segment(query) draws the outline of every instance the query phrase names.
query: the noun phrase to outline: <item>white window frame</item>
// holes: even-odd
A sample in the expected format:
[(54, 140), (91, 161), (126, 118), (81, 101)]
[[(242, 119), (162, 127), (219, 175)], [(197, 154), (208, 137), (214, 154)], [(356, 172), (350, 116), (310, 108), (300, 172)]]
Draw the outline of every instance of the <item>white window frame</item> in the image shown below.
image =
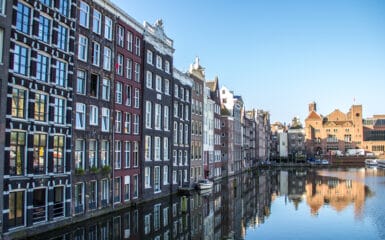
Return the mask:
[(167, 60), (165, 60), (165, 65), (164, 63), (165, 67), (165, 71), (166, 73), (170, 73), (170, 62)]
[(133, 33), (129, 31), (127, 31), (127, 50), (131, 52), (132, 52), (133, 48)]
[(161, 69), (162, 69), (162, 57), (158, 55), (156, 57), (156, 68)]
[(152, 150), (151, 143), (151, 136), (146, 135), (145, 138), (145, 144), (144, 148), (145, 147), (144, 151), (145, 157), (145, 161), (151, 161), (151, 148)]
[(151, 168), (149, 167), (145, 167), (145, 175), (144, 173), (145, 177), (144, 175), (145, 185), (144, 183), (145, 187), (146, 188), (151, 188)]
[(116, 111), (115, 114), (115, 133), (121, 133), (122, 127), (122, 112), (120, 111)]
[(116, 73), (121, 76), (123, 76), (124, 63), (124, 59), (123, 55), (119, 54), (117, 56), (117, 62)]
[(123, 85), (122, 83), (117, 81), (116, 83), (115, 90), (115, 103), (120, 104), (122, 104), (123, 94)]
[(167, 185), (169, 184), (168, 177), (169, 173), (168, 172), (169, 170), (167, 165), (164, 165), (163, 168), (163, 185)]
[(129, 141), (125, 141), (124, 144), (124, 151), (125, 155), (124, 153), (125, 168), (130, 168), (131, 164), (131, 142)]
[(140, 123), (139, 115), (135, 114), (134, 115), (134, 124), (133, 122), (134, 128), (134, 135), (138, 135), (139, 133), (139, 121)]
[(121, 47), (124, 47), (124, 40), (125, 30), (122, 26), (118, 25), (117, 37), (116, 41), (117, 39), (117, 45)]
[(91, 43), (93, 44), (92, 47), (92, 52), (93, 50), (92, 55), (93, 53), (92, 58), (92, 64), (95, 66), (100, 66), (100, 44), (94, 41)]
[(86, 107), (87, 106), (83, 103), (76, 103), (76, 129), (83, 130), (85, 129)]
[(162, 119), (161, 108), (162, 108), (160, 104), (155, 104), (154, 115), (155, 113), (154, 120), (155, 120), (154, 127), (157, 130), (161, 130), (162, 125), (161, 123)]
[(124, 129), (124, 133), (126, 134), (130, 134), (131, 132), (131, 113), (127, 112), (125, 112), (125, 116)]
[(169, 159), (169, 141), (168, 137), (164, 137), (163, 140), (163, 159), (164, 161), (168, 161)]
[[(80, 25), (86, 28), (89, 28), (89, 18), (90, 8), (88, 4), (83, 1), (80, 1), (79, 6), (79, 25)], [(82, 22), (82, 17), (83, 13), (85, 18), (85, 23)]]
[(146, 74), (146, 87), (150, 89), (152, 89), (152, 87), (153, 75), (151, 71), (147, 71)]
[(169, 131), (169, 106), (164, 106), (163, 122), (163, 128), (165, 131)]
[(105, 26), (104, 36), (106, 39), (111, 41), (112, 39), (112, 19), (106, 16), (105, 17), (105, 24), (104, 28)]
[(114, 163), (115, 161), (114, 168), (117, 169), (121, 169), (121, 164), (122, 148), (122, 142), (118, 140), (115, 140), (115, 158), (113, 159), (115, 159)]
[(161, 182), (160, 178), (161, 180), (160, 166), (155, 166), (154, 169), (154, 193), (158, 193), (161, 192)]
[(147, 129), (151, 129), (152, 121), (151, 122), (152, 118), (152, 103), (150, 101), (146, 101), (146, 107), (145, 122), (145, 126)]
[(109, 132), (110, 128), (109, 130), (110, 124), (110, 109), (106, 108), (102, 108), (102, 122), (101, 131), (104, 132)]
[(170, 81), (168, 79), (164, 79), (164, 92), (166, 95), (170, 95)]
[(161, 138), (159, 136), (155, 136), (154, 139), (154, 160), (156, 161), (160, 161), (161, 159)]
[(88, 38), (82, 35), (79, 35), (78, 44), (78, 59), (82, 61), (87, 62), (88, 50)]
[(111, 71), (111, 67), (112, 53), (111, 49), (105, 46), (104, 46), (103, 63), (103, 69), (107, 71)]
[(147, 63), (151, 65), (153, 65), (153, 52), (151, 50), (147, 50)]
[(89, 124), (95, 126), (99, 125), (98, 124), (98, 106), (92, 105), (90, 105), (89, 108), (90, 108), (89, 117)]
[(101, 34), (101, 30), (102, 14), (100, 12), (95, 9), (93, 9), (93, 23), (92, 30), (93, 32), (99, 34), (99, 35)]
[(162, 78), (158, 75), (156, 75), (155, 87), (157, 92), (162, 92)]

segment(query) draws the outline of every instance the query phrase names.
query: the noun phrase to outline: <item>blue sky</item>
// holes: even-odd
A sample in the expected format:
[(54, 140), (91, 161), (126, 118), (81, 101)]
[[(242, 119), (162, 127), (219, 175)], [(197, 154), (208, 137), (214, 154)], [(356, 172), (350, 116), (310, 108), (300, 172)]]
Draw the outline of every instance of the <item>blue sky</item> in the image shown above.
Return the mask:
[(217, 75), (221, 85), (225, 85), (243, 98), (248, 109), (257, 108), (271, 111), (271, 121), (289, 122), (296, 115), (303, 121), (308, 113), (308, 103), (316, 101), (318, 112), (325, 115), (337, 108), (344, 112), (348, 111), (353, 102), (363, 105), (364, 117), (369, 117), (375, 114), (385, 113), (385, 0), (321, 0), (317, 1), (297, 0), (246, 0), (242, 1), (226, 0), (216, 1), (198, 0), (194, 1), (158, 0), (111, 0), (141, 23), (145, 21), (152, 23), (161, 18), (167, 35), (175, 41), (174, 65), (182, 71), (187, 70), (196, 56), (200, 57), (201, 65), (206, 68), (206, 79), (212, 79)]

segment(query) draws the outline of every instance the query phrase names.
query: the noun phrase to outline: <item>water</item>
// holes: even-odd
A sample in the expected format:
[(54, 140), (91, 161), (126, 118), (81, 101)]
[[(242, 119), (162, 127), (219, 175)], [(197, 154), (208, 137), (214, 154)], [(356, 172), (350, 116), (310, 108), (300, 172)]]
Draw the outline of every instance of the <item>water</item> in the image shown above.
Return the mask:
[(305, 169), (292, 170), (288, 169), (262, 170), (250, 172), (217, 182), (212, 190), (200, 193), (196, 192), (187, 197), (176, 195), (152, 201), (134, 208), (124, 209), (118, 212), (37, 236), (30, 239), (156, 239), (160, 240), (173, 239), (329, 239), (385, 239), (385, 171), (381, 169), (354, 168), (350, 169)]

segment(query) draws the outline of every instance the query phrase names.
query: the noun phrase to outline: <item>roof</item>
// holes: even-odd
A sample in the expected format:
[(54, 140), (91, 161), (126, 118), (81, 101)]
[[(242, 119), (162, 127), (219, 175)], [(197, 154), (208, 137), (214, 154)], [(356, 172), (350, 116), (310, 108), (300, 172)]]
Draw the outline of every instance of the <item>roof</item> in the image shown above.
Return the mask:
[(317, 113), (315, 111), (311, 111), (306, 119), (307, 120), (322, 120), (321, 116)]

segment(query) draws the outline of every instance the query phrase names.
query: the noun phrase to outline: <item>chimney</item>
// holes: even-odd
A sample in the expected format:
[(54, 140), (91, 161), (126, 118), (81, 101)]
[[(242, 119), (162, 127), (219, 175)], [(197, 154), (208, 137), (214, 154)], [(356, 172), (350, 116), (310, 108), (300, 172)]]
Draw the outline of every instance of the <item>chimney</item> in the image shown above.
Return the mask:
[(317, 111), (316, 107), (316, 103), (314, 102), (313, 102), (309, 104), (309, 112), (313, 111), (316, 112)]

